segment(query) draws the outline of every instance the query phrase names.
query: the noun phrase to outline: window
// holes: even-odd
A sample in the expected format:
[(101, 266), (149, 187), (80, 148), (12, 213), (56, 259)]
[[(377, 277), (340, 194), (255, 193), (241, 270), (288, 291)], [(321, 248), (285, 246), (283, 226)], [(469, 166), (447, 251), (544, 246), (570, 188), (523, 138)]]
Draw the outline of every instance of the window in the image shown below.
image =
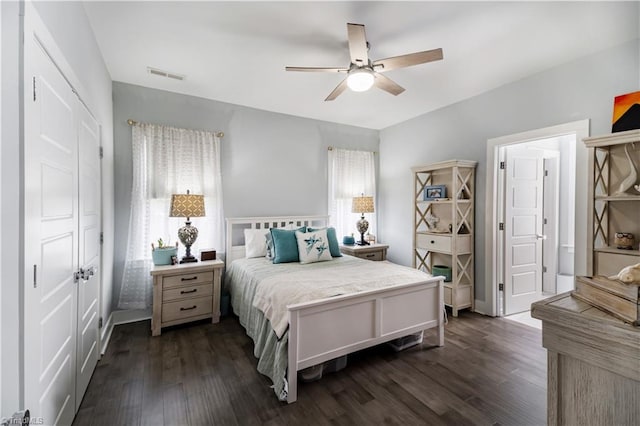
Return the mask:
[[(191, 218), (193, 225), (199, 229), (198, 237), (191, 251), (196, 257), (200, 248), (222, 248), (224, 239), (223, 228), (222, 191), (220, 164), (220, 140), (214, 133), (139, 123), (132, 126), (133, 176), (128, 242), (118, 307), (124, 309), (141, 309), (151, 306), (152, 295), (151, 268), (151, 244), (162, 238), (165, 243), (175, 244), (178, 240), (177, 231), (184, 223), (186, 218), (169, 218), (171, 194), (189, 192), (204, 195), (206, 217)], [(183, 255), (184, 247), (180, 247), (179, 258)]]
[[(329, 152), (328, 170), (329, 182), (328, 202), (330, 219), (330, 224), (335, 227), (339, 239), (343, 236), (353, 234), (357, 237), (356, 222), (360, 219), (361, 213), (352, 213), (352, 201), (353, 197), (362, 195), (374, 197), (374, 206), (376, 199), (375, 164), (374, 152), (350, 150), (332, 148)], [(376, 213), (364, 214), (369, 223), (369, 228), (368, 232), (375, 235), (376, 229)]]

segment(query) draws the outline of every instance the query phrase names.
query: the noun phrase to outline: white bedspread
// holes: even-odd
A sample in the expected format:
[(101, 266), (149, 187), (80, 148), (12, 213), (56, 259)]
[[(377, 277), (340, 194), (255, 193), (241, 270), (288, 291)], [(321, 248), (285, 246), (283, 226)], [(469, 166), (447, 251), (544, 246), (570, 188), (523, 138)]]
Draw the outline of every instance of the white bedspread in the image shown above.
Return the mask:
[(289, 267), (281, 267), (282, 271), (264, 278), (259, 281), (253, 301), (253, 306), (259, 309), (269, 320), (278, 338), (282, 337), (288, 326), (288, 315), (287, 306), (299, 303), (345, 294), (391, 286), (422, 282), (431, 277), (422, 271), (388, 262), (375, 262), (356, 258), (349, 256), (344, 256), (330, 261), (307, 265), (293, 264)]

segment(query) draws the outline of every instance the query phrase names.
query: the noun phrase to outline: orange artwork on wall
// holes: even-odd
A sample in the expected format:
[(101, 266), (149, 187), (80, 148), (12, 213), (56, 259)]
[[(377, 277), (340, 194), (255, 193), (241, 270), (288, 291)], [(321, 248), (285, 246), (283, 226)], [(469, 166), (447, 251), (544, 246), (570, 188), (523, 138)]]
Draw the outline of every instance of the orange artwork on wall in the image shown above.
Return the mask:
[(615, 97), (612, 124), (612, 132), (618, 132), (640, 128), (640, 91), (626, 94)]

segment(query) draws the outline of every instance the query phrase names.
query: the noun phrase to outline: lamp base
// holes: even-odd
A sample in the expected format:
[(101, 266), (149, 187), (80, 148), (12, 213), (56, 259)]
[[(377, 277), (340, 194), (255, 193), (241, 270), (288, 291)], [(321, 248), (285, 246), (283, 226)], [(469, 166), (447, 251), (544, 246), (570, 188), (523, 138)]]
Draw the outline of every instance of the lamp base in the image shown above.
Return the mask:
[(198, 262), (197, 258), (191, 254), (191, 248), (192, 244), (196, 241), (198, 234), (198, 229), (194, 226), (192, 226), (190, 221), (188, 217), (184, 227), (180, 228), (178, 231), (178, 236), (180, 240), (185, 246), (186, 252), (182, 259), (180, 260), (179, 264)]
[(356, 245), (363, 246), (370, 245), (370, 243), (364, 240), (364, 233), (365, 232), (361, 233), (361, 240), (355, 242)]
[(364, 246), (365, 245), (369, 245), (369, 243), (364, 239), (364, 235), (367, 231), (369, 226), (369, 223), (365, 218), (363, 213), (362, 216), (360, 220), (356, 223), (357, 230), (361, 233), (361, 240), (356, 242), (356, 245)]

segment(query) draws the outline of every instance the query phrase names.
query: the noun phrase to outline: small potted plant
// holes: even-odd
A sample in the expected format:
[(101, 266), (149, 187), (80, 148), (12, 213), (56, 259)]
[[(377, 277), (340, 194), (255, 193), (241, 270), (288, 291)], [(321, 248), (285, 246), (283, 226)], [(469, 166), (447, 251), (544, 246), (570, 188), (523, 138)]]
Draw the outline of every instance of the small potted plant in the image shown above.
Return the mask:
[(166, 245), (161, 237), (157, 241), (158, 244), (157, 247), (152, 243), (152, 257), (154, 265), (172, 265), (172, 257), (177, 256), (178, 245), (177, 241), (175, 246), (171, 245)]

